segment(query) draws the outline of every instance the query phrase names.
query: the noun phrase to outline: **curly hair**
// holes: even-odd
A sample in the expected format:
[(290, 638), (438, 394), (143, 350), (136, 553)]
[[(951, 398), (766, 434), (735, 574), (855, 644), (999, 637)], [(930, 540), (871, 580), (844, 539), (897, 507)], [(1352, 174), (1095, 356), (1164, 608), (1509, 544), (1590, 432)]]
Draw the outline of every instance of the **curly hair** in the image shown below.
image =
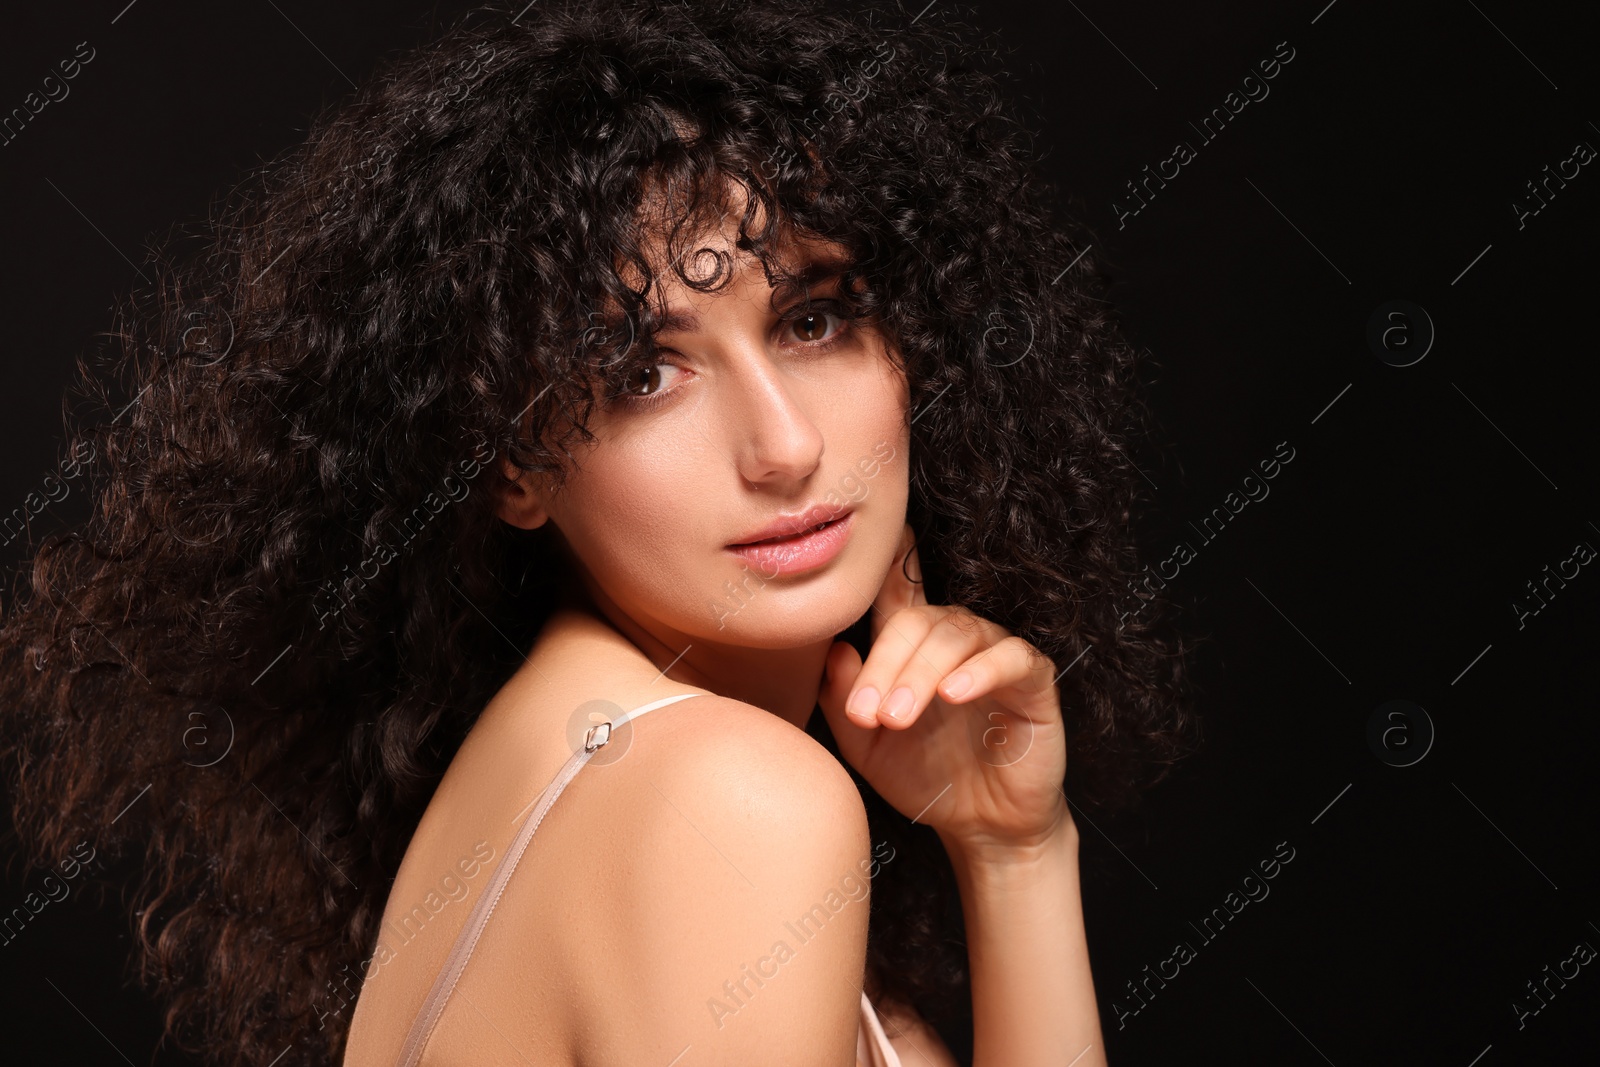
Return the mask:
[[(774, 279), (804, 288), (775, 253), (786, 233), (819, 236), (850, 249), (842, 302), (883, 329), (912, 386), (910, 502), (930, 602), (960, 603), (1027, 639), (1065, 668), (1058, 682), (1069, 734), (1068, 796), (1090, 808), (1127, 806), (1199, 741), (1181, 642), (1167, 635), (1166, 601), (1145, 585), (1130, 521), (1142, 491), (1129, 453), (1151, 430), (1139, 383), (1145, 358), (1123, 340), (1085, 227), (1062, 218), (978, 31), (878, 3), (555, 0), (510, 23), (503, 12), (471, 14), (436, 42), (396, 59), (315, 125), (306, 143), (252, 175), (209, 220), (204, 255), (164, 255), (157, 282), (122, 300), (108, 346), (80, 358), (80, 400), (67, 422), (75, 455), (88, 456), (93, 514), (39, 543), (0, 628), (2, 756), (26, 854), (51, 860), (83, 837), (140, 870), (134, 901), (138, 973), (164, 1000), (168, 1035), (231, 1065), (328, 1063), (342, 1055), (349, 1018), (325, 1010), (334, 977), (371, 953), (388, 888), (435, 787), (483, 706), (517, 666), (554, 605), (564, 566), (546, 530), (514, 530), (494, 515), (499, 460), (561, 477), (601, 389), (651, 365), (652, 287), (643, 204), (664, 190), (676, 276), (705, 291), (727, 274), (685, 273), (683, 243), (725, 208), (729, 181), (749, 193), (739, 237)], [(944, 1029), (971, 1007), (956, 888), (936, 834), (888, 807), (858, 775), (873, 832), (909, 858), (886, 866), (872, 895), (869, 952), (885, 986)], [(837, 754), (820, 714), (807, 729)]]

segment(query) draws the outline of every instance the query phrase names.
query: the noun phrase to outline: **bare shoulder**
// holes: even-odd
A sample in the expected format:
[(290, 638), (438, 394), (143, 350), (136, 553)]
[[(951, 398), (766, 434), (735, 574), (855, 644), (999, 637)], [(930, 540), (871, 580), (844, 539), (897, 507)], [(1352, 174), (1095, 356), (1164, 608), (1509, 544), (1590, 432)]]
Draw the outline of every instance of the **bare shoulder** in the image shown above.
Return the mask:
[(652, 768), (673, 781), (739, 789), (751, 801), (811, 801), (793, 806), (787, 813), (797, 818), (828, 804), (836, 806), (828, 815), (842, 815), (837, 808), (860, 809), (864, 827), (865, 813), (860, 794), (844, 765), (810, 735), (767, 711), (735, 699), (707, 693), (684, 703), (676, 715), (658, 712), (646, 726), (653, 733), (641, 739), (641, 752)]
[[(594, 887), (607, 916), (603, 950), (593, 953), (580, 988), (594, 991), (583, 1015), (612, 1019), (593, 1034), (595, 1062), (669, 1061), (691, 1045), (696, 1063), (854, 1064), (869, 909), (870, 839), (863, 802), (847, 770), (811, 736), (766, 711), (729, 698), (705, 694), (640, 719), (625, 754), (588, 783), (609, 811), (625, 810), (628, 817), (607, 834), (605, 876)], [(615, 1005), (628, 1004), (632, 1018), (617, 1018)]]
[[(638, 760), (636, 771), (618, 789), (638, 794), (636, 829), (626, 839), (642, 861), (661, 866), (639, 869), (641, 876), (705, 876), (713, 869), (732, 886), (751, 887), (759, 871), (773, 884), (844, 856), (866, 860), (871, 847), (863, 798), (845, 767), (826, 749), (802, 730), (762, 709), (731, 698), (708, 694), (684, 703), (670, 719), (657, 716), (637, 735), (623, 761)], [(650, 842), (671, 839), (691, 844), (699, 837), (701, 848), (674, 852), (654, 848)], [(735, 862), (735, 851), (743, 855), (754, 872)]]

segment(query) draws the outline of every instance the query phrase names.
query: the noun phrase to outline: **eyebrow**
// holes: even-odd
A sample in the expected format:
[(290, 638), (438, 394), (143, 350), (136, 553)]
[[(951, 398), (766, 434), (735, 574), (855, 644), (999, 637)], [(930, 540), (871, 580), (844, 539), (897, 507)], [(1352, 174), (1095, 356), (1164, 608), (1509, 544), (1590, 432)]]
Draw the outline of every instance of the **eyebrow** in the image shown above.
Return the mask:
[(662, 317), (657, 317), (652, 313), (648, 319), (648, 327), (655, 333), (692, 332), (698, 329), (701, 320), (696, 312), (682, 310), (673, 310)]

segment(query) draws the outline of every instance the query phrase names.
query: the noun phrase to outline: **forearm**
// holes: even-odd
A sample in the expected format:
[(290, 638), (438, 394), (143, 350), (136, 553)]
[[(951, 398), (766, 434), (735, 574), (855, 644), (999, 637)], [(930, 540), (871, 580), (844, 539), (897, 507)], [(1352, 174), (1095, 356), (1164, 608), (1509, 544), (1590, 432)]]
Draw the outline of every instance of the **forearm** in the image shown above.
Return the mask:
[(974, 1067), (1104, 1067), (1106, 1062), (1086, 940), (1079, 883), (1078, 832), (1070, 819), (1050, 841), (1033, 849), (976, 848), (945, 839), (960, 889), (971, 972), (974, 1026)]

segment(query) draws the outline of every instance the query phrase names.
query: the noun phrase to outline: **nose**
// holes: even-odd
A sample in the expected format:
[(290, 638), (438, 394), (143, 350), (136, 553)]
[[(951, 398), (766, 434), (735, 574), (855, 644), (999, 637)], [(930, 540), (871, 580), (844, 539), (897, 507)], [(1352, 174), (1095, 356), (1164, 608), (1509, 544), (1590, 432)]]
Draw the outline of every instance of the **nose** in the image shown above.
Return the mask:
[(725, 400), (730, 449), (742, 476), (753, 484), (803, 481), (819, 467), (824, 445), (823, 436), (810, 411), (821, 398), (821, 384), (797, 381), (766, 353), (764, 344), (758, 341), (740, 348), (725, 379), (730, 387)]

